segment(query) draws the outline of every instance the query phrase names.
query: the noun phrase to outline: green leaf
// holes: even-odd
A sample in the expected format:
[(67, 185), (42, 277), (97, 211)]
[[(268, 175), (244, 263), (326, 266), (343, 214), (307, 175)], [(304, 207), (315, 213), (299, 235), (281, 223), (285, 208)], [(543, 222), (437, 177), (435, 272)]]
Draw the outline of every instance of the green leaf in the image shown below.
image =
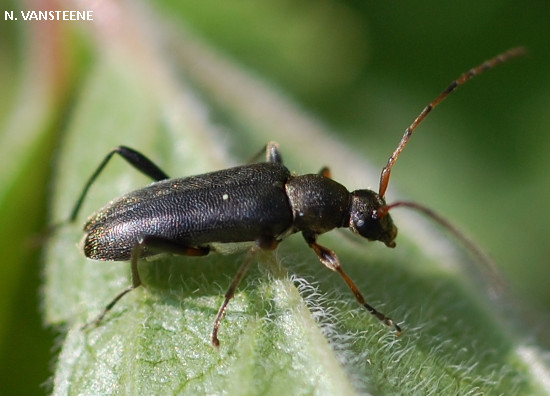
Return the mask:
[[(79, 246), (85, 217), (122, 193), (146, 185), (149, 181), (115, 156), (89, 193), (76, 224), (62, 225), (48, 246), (45, 294), (45, 316), (49, 324), (66, 324), (67, 332), (56, 367), (53, 394), (423, 394), (542, 394), (549, 389), (542, 374), (549, 373), (540, 348), (517, 334), (518, 316), (505, 319), (485, 291), (492, 279), (477, 284), (463, 269), (468, 260), (438, 231), (416, 217), (395, 216), (401, 231), (395, 250), (345, 237), (344, 233), (334, 232), (322, 237), (320, 243), (336, 250), (346, 271), (356, 281), (370, 303), (403, 325), (403, 335), (399, 337), (358, 305), (340, 277), (326, 270), (298, 235), (287, 238), (276, 252), (261, 252), (254, 257), (254, 266), (230, 303), (220, 329), (220, 349), (212, 347), (210, 340), (213, 322), (225, 292), (247, 253), (201, 257), (174, 257), (145, 260), (139, 265), (147, 288), (141, 288), (122, 298), (99, 326), (81, 330), (81, 326), (95, 317), (115, 294), (130, 284), (129, 263), (85, 260)], [(291, 100), (276, 94), (181, 29), (164, 38), (172, 45), (175, 62), (203, 95), (201, 99), (174, 70), (152, 41), (150, 27), (137, 25), (125, 37), (98, 38), (98, 47), (102, 49), (76, 100), (58, 162), (53, 215), (53, 222), (66, 220), (85, 181), (111, 148), (122, 143), (140, 150), (174, 178), (226, 167), (233, 152), (250, 157), (268, 140), (277, 138), (290, 169), (313, 173), (328, 161), (334, 177), (351, 188), (365, 187), (365, 180), (377, 181), (377, 171), (352, 150), (335, 141), (322, 123), (301, 112)], [(140, 43), (140, 51), (131, 50), (133, 41)], [(134, 16), (124, 13), (127, 22)]]

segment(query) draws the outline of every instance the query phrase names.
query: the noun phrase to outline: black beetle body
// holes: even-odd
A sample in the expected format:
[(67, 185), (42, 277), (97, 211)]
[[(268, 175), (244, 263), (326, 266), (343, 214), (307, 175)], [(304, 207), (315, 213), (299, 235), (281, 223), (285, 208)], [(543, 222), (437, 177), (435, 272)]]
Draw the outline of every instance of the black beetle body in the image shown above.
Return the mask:
[[(121, 261), (130, 260), (132, 251), (137, 240), (145, 235), (165, 238), (185, 247), (210, 248), (210, 243), (234, 243), (255, 241), (262, 247), (270, 247), (287, 235), (299, 231), (318, 235), (338, 227), (350, 227), (350, 212), (354, 218), (352, 222), (354, 230), (367, 229), (370, 233), (369, 240), (381, 240), (391, 245), (397, 231), (389, 216), (371, 221), (368, 227), (357, 228), (357, 217), (362, 213), (374, 213), (385, 202), (376, 199), (377, 194), (367, 190), (362, 194), (350, 194), (344, 186), (322, 175), (311, 174), (293, 177), (285, 166), (274, 161), (241, 166), (186, 178), (162, 180), (123, 196), (105, 207), (89, 219), (85, 226), (84, 253), (90, 259)], [(141, 258), (157, 253), (144, 247)]]
[[(90, 218), (84, 227), (84, 254), (91, 259), (120, 261), (131, 260), (133, 283), (113, 300), (96, 321), (100, 320), (123, 295), (142, 284), (137, 265), (138, 259), (163, 252), (191, 255), (204, 255), (215, 249), (216, 244), (254, 242), (261, 249), (274, 249), (283, 238), (292, 233), (301, 232), (309, 246), (313, 248), (323, 264), (328, 268), (341, 274), (361, 304), (385, 323), (401, 330), (393, 321), (367, 304), (355, 284), (342, 270), (336, 253), (316, 243), (317, 236), (338, 227), (348, 227), (370, 240), (380, 240), (390, 247), (395, 246), (396, 229), (389, 215), (377, 216), (377, 211), (386, 204), (379, 195), (369, 190), (360, 190), (350, 193), (344, 186), (329, 178), (327, 168), (319, 173), (295, 176), (284, 166), (276, 143), (270, 142), (266, 150), (267, 162), (250, 164), (185, 178), (171, 179), (147, 158), (135, 150), (121, 146), (110, 152), (87, 184), (73, 212), (74, 218), (89, 187), (115, 152), (144, 173), (159, 180), (146, 187), (129, 193), (110, 203)], [(218, 346), (217, 331), (227, 305), (250, 263), (247, 259), (229, 289), (215, 323), (212, 341)]]
[[(306, 241), (326, 267), (340, 274), (349, 286), (358, 302), (387, 326), (393, 326), (400, 334), (401, 328), (392, 320), (368, 304), (355, 284), (343, 270), (335, 253), (317, 243), (317, 236), (335, 228), (346, 227), (369, 240), (378, 240), (394, 248), (397, 230), (388, 212), (394, 207), (405, 206), (422, 211), (457, 234), (456, 230), (427, 208), (414, 203), (402, 202), (386, 205), (384, 197), (389, 181), (391, 169), (415, 129), (433, 108), (459, 86), (480, 73), (524, 52), (523, 48), (514, 48), (470, 70), (451, 83), (439, 96), (426, 107), (408, 128), (381, 173), (379, 193), (369, 190), (358, 190), (351, 193), (343, 186), (330, 178), (328, 169), (324, 168), (317, 174), (295, 176), (284, 166), (277, 144), (272, 142), (266, 146), (266, 162), (251, 164), (185, 178), (171, 179), (143, 154), (122, 145), (110, 152), (87, 182), (70, 216), (70, 221), (74, 221), (90, 187), (114, 154), (119, 154), (133, 166), (156, 181), (149, 186), (132, 192), (109, 204), (89, 219), (85, 226), (84, 252), (87, 257), (99, 260), (131, 260), (132, 285), (121, 292), (109, 303), (95, 322), (99, 322), (110, 309), (128, 292), (142, 285), (138, 269), (138, 259), (163, 252), (198, 256), (208, 254), (218, 244), (253, 242), (252, 253), (258, 249), (274, 249), (285, 236), (301, 231)], [(215, 320), (212, 338), (213, 345), (220, 345), (216, 334), (228, 304), (251, 262), (251, 253), (245, 260), (225, 295), (224, 301)]]
[[(85, 255), (91, 259), (124, 261), (130, 259), (132, 250), (138, 239), (146, 235), (153, 235), (165, 238), (187, 247), (209, 248), (210, 243), (226, 243), (269, 240), (276, 238), (292, 227), (292, 213), (285, 192), (285, 185), (291, 174), (284, 166), (277, 163), (258, 163), (185, 178), (163, 180), (127, 194), (104, 208), (89, 220), (85, 227), (87, 233), (84, 246)], [(155, 254), (145, 249), (140, 256)]]

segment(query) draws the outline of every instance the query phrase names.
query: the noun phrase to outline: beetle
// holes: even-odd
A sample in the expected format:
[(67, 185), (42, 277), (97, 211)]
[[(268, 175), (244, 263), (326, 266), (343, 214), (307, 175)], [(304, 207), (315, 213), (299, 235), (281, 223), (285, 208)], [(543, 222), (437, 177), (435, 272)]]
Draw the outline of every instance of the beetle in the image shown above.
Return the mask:
[(265, 146), (266, 161), (248, 164), (195, 176), (172, 179), (142, 153), (125, 146), (120, 146), (109, 152), (86, 183), (71, 213), (69, 221), (74, 221), (90, 188), (114, 154), (118, 154), (136, 169), (154, 180), (151, 185), (131, 192), (108, 204), (89, 218), (84, 227), (83, 249), (85, 256), (94, 260), (131, 261), (132, 283), (113, 298), (93, 323), (99, 323), (123, 296), (143, 284), (138, 269), (139, 259), (165, 252), (193, 256), (202, 256), (216, 250), (218, 244), (253, 242), (250, 255), (246, 257), (228, 289), (214, 322), (211, 338), (213, 346), (219, 346), (218, 331), (228, 305), (251, 262), (253, 253), (259, 249), (273, 250), (288, 235), (301, 232), (306, 242), (327, 268), (340, 274), (360, 304), (383, 323), (400, 334), (402, 329), (396, 322), (366, 302), (365, 298), (351, 278), (345, 273), (335, 252), (317, 243), (318, 236), (336, 228), (347, 228), (370, 241), (379, 241), (392, 248), (396, 246), (397, 229), (389, 213), (396, 206), (406, 206), (416, 209), (441, 222), (439, 217), (423, 206), (407, 202), (386, 203), (385, 196), (392, 168), (414, 131), (431, 110), (459, 86), (484, 71), (524, 53), (524, 48), (514, 48), (495, 57), (468, 71), (452, 82), (439, 96), (426, 106), (405, 132), (397, 147), (382, 170), (378, 192), (366, 189), (349, 192), (346, 187), (332, 179), (327, 167), (316, 174), (294, 175), (284, 166), (278, 145), (272, 141)]

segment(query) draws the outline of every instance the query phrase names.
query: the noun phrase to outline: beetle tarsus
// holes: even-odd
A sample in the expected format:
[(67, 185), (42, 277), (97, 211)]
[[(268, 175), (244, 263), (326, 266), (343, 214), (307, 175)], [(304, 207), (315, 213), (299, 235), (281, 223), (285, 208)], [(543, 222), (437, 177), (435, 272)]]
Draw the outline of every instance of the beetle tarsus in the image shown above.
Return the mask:
[(81, 330), (85, 330), (92, 326), (92, 325), (97, 326), (101, 323), (106, 315), (114, 306), (120, 299), (128, 293), (136, 288), (133, 284), (123, 290), (112, 299), (110, 303), (106, 305), (102, 312), (93, 320), (84, 324), (81, 328)]

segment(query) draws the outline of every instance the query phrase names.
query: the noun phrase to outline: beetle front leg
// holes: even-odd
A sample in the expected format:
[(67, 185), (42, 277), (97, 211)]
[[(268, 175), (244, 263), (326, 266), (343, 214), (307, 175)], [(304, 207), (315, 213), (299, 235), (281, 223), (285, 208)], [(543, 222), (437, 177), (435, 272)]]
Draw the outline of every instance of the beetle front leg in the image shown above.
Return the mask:
[(330, 179), (331, 177), (331, 173), (330, 169), (326, 166), (323, 166), (318, 173), (318, 175), (325, 177)]
[(335, 272), (339, 273), (353, 293), (357, 301), (369, 311), (372, 315), (376, 317), (387, 326), (394, 328), (399, 336), (402, 330), (393, 320), (367, 303), (365, 298), (351, 278), (343, 271), (338, 258), (334, 251), (320, 245), (316, 241), (316, 235), (307, 234), (303, 233), (305, 239), (308, 244), (315, 252), (324, 266)]

